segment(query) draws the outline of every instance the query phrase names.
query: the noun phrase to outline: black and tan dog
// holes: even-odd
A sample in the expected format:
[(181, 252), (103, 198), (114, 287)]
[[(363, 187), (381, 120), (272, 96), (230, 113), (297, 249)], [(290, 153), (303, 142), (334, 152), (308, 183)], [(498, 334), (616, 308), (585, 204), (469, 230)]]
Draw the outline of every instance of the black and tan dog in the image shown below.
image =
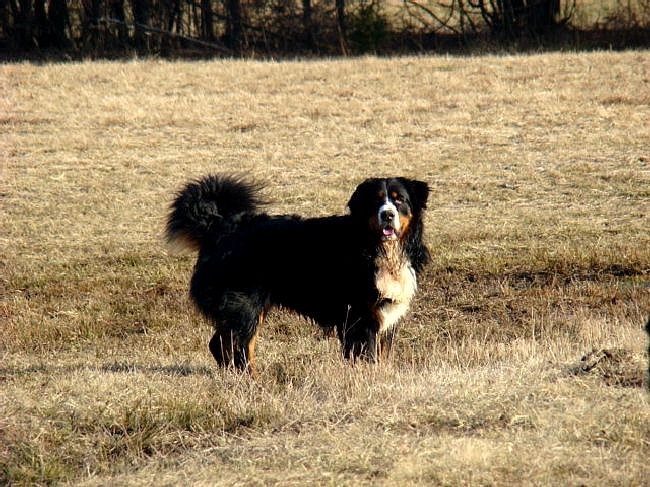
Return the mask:
[(189, 183), (180, 191), (172, 205), (167, 224), (167, 239), (199, 251), (191, 283), (191, 295), (199, 310), (212, 322), (216, 331), (210, 342), (210, 349), (218, 364), (253, 371), (255, 338), (267, 311), (272, 307), (291, 309), (311, 319), (324, 328), (335, 328), (346, 358), (360, 358), (375, 361), (389, 352), (399, 319), (406, 313), (417, 288), (417, 275), (429, 259), (429, 253), (423, 242), (423, 215), (429, 191), (426, 183), (401, 177), (367, 179), (356, 188), (348, 203), (349, 215), (312, 218), (293, 216), (273, 216), (260, 212), (259, 186), (240, 177), (217, 175)]

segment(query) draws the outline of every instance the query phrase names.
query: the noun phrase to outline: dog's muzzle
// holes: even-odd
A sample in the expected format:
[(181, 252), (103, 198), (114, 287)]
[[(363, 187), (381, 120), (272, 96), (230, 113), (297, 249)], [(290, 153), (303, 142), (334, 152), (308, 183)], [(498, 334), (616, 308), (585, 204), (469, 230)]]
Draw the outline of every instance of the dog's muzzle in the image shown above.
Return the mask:
[(386, 202), (378, 209), (378, 220), (382, 235), (381, 234), (382, 240), (393, 240), (399, 238), (400, 226), (400, 221), (397, 209), (394, 204), (390, 202)]

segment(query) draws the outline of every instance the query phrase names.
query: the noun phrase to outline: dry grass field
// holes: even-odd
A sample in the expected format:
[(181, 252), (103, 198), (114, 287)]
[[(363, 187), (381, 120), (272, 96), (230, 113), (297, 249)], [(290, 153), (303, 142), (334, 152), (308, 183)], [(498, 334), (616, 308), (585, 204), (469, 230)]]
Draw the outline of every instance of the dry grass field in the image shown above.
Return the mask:
[[(150, 61), (0, 66), (0, 156), (2, 161), (0, 261), (0, 484), (149, 485), (306, 485), (504, 485), (646, 485), (650, 476), (650, 399), (644, 384), (647, 364), (643, 326), (650, 312), (650, 51), (612, 53), (566, 53), (520, 56), (377, 58), (278, 63), (245, 61), (173, 62)], [(343, 212), (351, 191), (365, 176), (398, 174), (426, 179), (432, 187), (426, 237), (434, 258), (421, 281), (419, 295), (401, 329), (391, 363), (351, 367), (340, 358), (339, 345), (296, 316), (280, 311), (272, 313), (258, 343), (258, 380), (216, 368), (207, 349), (211, 329), (193, 310), (186, 293), (194, 255), (172, 253), (162, 242), (162, 227), (172, 195), (186, 179), (217, 171), (248, 173), (266, 182), (270, 211), (318, 215)]]

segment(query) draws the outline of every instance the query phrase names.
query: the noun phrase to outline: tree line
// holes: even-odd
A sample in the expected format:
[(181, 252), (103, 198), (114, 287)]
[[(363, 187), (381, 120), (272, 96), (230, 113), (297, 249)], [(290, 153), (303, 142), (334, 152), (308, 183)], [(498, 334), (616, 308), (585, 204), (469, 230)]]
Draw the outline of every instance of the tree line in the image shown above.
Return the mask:
[(177, 52), (217, 53), (227, 55), (291, 53), (345, 54), (429, 48), (445, 36), (452, 36), (460, 42), (479, 35), (505, 40), (541, 38), (566, 24), (571, 15), (573, 4), (563, 0), (306, 0), (0, 0), (0, 45), (7, 50), (26, 52), (41, 49), (51, 49), (100, 56), (112, 53), (169, 54)]

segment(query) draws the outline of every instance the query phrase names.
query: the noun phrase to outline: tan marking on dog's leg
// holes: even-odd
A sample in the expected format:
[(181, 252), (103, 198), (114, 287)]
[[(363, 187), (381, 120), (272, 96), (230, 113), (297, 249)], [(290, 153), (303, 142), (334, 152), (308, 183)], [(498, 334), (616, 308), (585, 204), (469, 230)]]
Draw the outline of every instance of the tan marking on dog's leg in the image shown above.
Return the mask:
[(247, 362), (246, 367), (247, 371), (252, 377), (256, 377), (255, 358), (254, 354), (255, 352), (255, 348), (257, 337), (257, 331), (256, 334), (249, 340), (246, 351), (246, 358)]
[(260, 314), (258, 318), (258, 324), (254, 333), (246, 345), (246, 368), (249, 373), (252, 377), (256, 376), (255, 352), (255, 348), (259, 329), (262, 325), (265, 319), (266, 315), (266, 310), (263, 310)]

